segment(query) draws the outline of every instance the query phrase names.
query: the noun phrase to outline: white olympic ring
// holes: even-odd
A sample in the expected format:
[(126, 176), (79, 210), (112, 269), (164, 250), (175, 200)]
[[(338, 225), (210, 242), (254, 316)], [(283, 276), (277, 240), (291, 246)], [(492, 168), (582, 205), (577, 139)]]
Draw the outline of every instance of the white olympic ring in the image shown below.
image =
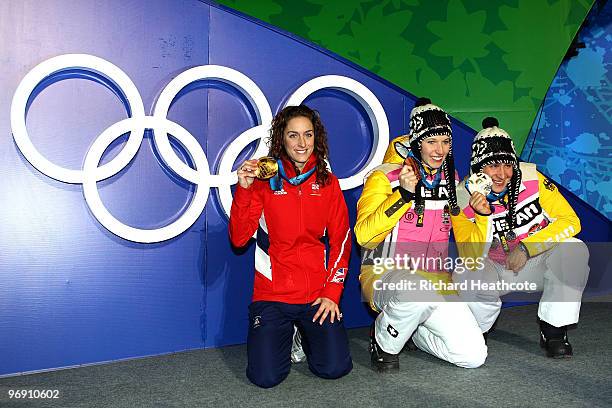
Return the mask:
[[(32, 166), (44, 174), (59, 181), (75, 184), (82, 184), (86, 201), (96, 219), (113, 234), (130, 241), (144, 243), (161, 242), (178, 236), (194, 224), (206, 205), (211, 187), (218, 187), (221, 205), (227, 215), (232, 203), (231, 185), (237, 184), (237, 175), (232, 169), (234, 162), (242, 150), (253, 141), (259, 142), (250, 159), (264, 156), (268, 153), (263, 139), (267, 137), (272, 119), (272, 112), (266, 97), (258, 86), (245, 75), (231, 68), (214, 65), (199, 66), (185, 70), (167, 84), (156, 100), (152, 116), (145, 115), (142, 98), (133, 82), (120, 68), (105, 60), (88, 54), (67, 54), (51, 58), (41, 63), (28, 72), (15, 91), (11, 107), (11, 123), (14, 139), (20, 151)], [(40, 83), (51, 76), (72, 69), (79, 69), (101, 75), (118, 87), (129, 104), (131, 116), (112, 125), (102, 132), (87, 151), (82, 170), (67, 169), (52, 163), (39, 153), (31, 141), (26, 128), (26, 111), (30, 97)], [(165, 165), (180, 177), (196, 185), (196, 190), (185, 212), (172, 223), (156, 229), (140, 229), (129, 226), (116, 219), (107, 209), (100, 198), (97, 188), (97, 182), (113, 176), (127, 166), (136, 155), (144, 137), (145, 129), (153, 129), (154, 143)], [(255, 109), (259, 124), (243, 132), (227, 146), (221, 157), (217, 174), (211, 174), (207, 157), (194, 136), (181, 126), (167, 119), (169, 108), (180, 91), (194, 82), (211, 79), (224, 82), (239, 90), (249, 101)], [(384, 109), (374, 94), (361, 83), (343, 76), (329, 75), (315, 78), (305, 83), (292, 94), (284, 106), (298, 105), (314, 92), (327, 87), (347, 93), (358, 101), (367, 113), (372, 124), (374, 136), (373, 150), (363, 168), (355, 174), (339, 181), (343, 191), (362, 185), (364, 176), (382, 160), (389, 141), (389, 125)], [(125, 145), (118, 155), (104, 165), (99, 166), (102, 155), (114, 140), (126, 133), (130, 134)], [(170, 145), (168, 134), (176, 138), (192, 159), (195, 169), (191, 168), (180, 159)]]
[(97, 186), (96, 170), (104, 152), (113, 141), (130, 130), (132, 119), (125, 119), (114, 124), (105, 130), (94, 142), (87, 153), (83, 167), (83, 189), (85, 198), (94, 216), (112, 233), (135, 242), (148, 243), (160, 242), (175, 237), (192, 226), (204, 209), (209, 193), (208, 177), (210, 176), (207, 158), (196, 139), (186, 130), (179, 125), (165, 118), (158, 118), (154, 116), (147, 116), (142, 118), (143, 125), (148, 129), (162, 130), (173, 135), (189, 153), (197, 169), (189, 174), (189, 181), (196, 185), (196, 191), (186, 211), (176, 220), (170, 224), (159, 228), (150, 230), (134, 228), (124, 224), (111, 215), (104, 205), (98, 193)]
[(353, 79), (342, 76), (332, 75), (328, 75), (315, 78), (307, 82), (297, 89), (288, 100), (285, 106), (298, 105), (302, 103), (308, 96), (319, 90), (327, 88), (346, 92), (348, 94), (358, 101), (365, 110), (373, 127), (373, 143), (374, 149), (368, 158), (366, 166), (357, 173), (348, 178), (339, 180), (341, 189), (346, 190), (354, 188), (362, 184), (367, 173), (374, 167), (382, 162), (389, 142), (389, 132), (388, 121), (384, 109), (374, 94), (366, 87)]
[[(27, 131), (25, 110), (30, 96), (39, 83), (48, 77), (59, 72), (75, 68), (86, 69), (103, 75), (115, 83), (123, 92), (130, 105), (133, 117), (144, 117), (145, 113), (142, 99), (135, 85), (123, 71), (108, 61), (94, 56), (83, 54), (68, 54), (51, 58), (34, 67), (21, 81), (13, 97), (11, 108), (11, 126), (14, 139), (19, 149), (30, 163), (42, 173), (54, 179), (68, 183), (75, 184), (83, 182), (83, 172), (79, 170), (70, 170), (54, 164), (41, 155), (32, 143)], [(139, 124), (134, 121), (131, 134), (124, 148), (115, 158), (98, 169), (99, 181), (107, 178), (117, 173), (128, 164), (136, 154), (144, 136), (144, 128), (135, 127)]]

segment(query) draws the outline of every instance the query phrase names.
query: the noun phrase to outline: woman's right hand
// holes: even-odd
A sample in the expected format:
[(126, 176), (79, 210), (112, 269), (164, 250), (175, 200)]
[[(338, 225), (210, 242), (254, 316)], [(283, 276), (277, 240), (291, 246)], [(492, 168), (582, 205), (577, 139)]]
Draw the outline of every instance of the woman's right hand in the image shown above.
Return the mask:
[(490, 205), (486, 197), (482, 193), (478, 192), (474, 192), (471, 196), (469, 202), (470, 206), (478, 213), (482, 215), (489, 215), (492, 213)]
[(399, 179), (400, 186), (410, 192), (415, 194), (417, 182), (419, 181), (417, 176), (414, 172), (411, 166), (404, 164), (400, 172)]
[(256, 177), (256, 172), (258, 168), (257, 164), (259, 160), (255, 159), (247, 160), (239, 166), (237, 171), (238, 179), (238, 184), (242, 187), (246, 189), (250, 187), (254, 181)]

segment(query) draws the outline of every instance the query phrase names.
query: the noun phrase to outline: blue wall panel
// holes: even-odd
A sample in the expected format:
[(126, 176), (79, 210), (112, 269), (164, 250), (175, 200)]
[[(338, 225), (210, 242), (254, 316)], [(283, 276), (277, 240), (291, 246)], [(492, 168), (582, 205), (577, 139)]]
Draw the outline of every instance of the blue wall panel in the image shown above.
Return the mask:
[[(209, 6), (200, 2), (82, 1), (11, 1), (0, 4), (3, 23), (0, 28), (3, 67), (0, 79), (0, 103), (2, 206), (0, 213), (0, 374), (67, 366), (201, 347), (200, 321), (204, 288), (200, 283), (203, 263), (196, 260), (202, 246), (202, 235), (191, 232), (165, 243), (151, 245), (137, 244), (116, 237), (101, 226), (90, 213), (83, 197), (82, 187), (53, 180), (34, 169), (22, 156), (12, 140), (9, 116), (12, 96), (19, 82), (31, 68), (50, 57), (67, 53), (85, 53), (98, 56), (119, 66), (136, 83), (148, 111), (155, 96), (174, 74), (190, 66), (208, 63), (208, 33)], [(119, 99), (102, 86), (82, 79), (72, 79), (55, 83), (44, 90), (33, 102), (28, 115), (28, 130), (35, 145), (44, 155), (57, 164), (78, 170), (90, 144), (106, 127), (127, 116)], [(151, 227), (177, 214), (190, 192), (167, 177), (153, 155), (150, 142), (145, 139), (134, 162), (116, 176), (99, 184), (103, 200), (117, 217), (135, 226)], [(173, 115), (203, 141), (206, 116), (206, 99), (201, 94), (199, 100), (190, 100), (188, 106), (177, 103)], [(203, 229), (203, 215), (191, 231)]]
[(584, 298), (607, 293), (612, 286), (612, 267), (609, 254), (609, 244), (612, 234), (612, 146), (610, 130), (612, 123), (611, 108), (612, 96), (610, 92), (612, 51), (612, 3), (608, 2), (603, 7), (595, 5), (586, 20), (585, 27), (578, 33), (578, 38), (585, 43), (585, 48), (579, 50), (578, 55), (562, 63), (556, 75), (536, 118), (521, 156), (523, 160), (536, 163), (540, 171), (555, 181), (581, 220), (582, 230), (578, 237), (590, 245), (590, 274)]
[(612, 219), (612, 100), (611, 84), (612, 80), (612, 3), (608, 2), (602, 7), (595, 6), (587, 18), (585, 28), (579, 32), (580, 41), (584, 42), (585, 48), (579, 50), (578, 55), (566, 61), (560, 66), (536, 119), (522, 154), (524, 160), (537, 163), (540, 168), (556, 181), (568, 187), (570, 191), (599, 211), (609, 219)]

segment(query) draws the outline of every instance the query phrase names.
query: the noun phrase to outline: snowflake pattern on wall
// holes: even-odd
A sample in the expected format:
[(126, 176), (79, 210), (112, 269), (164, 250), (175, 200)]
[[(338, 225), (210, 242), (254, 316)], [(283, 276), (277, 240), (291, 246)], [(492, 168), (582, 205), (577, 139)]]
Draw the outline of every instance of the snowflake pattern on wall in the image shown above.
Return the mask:
[(579, 55), (562, 64), (539, 111), (522, 155), (523, 160), (536, 163), (539, 169), (570, 190), (610, 219), (612, 219), (612, 144), (611, 140), (612, 108), (612, 91), (610, 87), (612, 72), (612, 3), (609, 3), (596, 15), (589, 18), (590, 22), (580, 37), (587, 47), (579, 51)]

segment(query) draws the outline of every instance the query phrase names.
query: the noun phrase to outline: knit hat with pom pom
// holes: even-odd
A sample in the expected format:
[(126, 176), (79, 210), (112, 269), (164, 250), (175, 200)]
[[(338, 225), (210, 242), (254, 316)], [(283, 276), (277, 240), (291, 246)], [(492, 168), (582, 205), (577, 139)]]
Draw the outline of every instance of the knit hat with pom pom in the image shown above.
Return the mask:
[[(457, 201), (455, 185), (455, 171), (453, 154), (452, 149), (452, 132), (450, 119), (446, 112), (439, 107), (431, 103), (431, 99), (422, 97), (417, 100), (414, 107), (411, 112), (409, 142), (412, 155), (417, 158), (422, 166), (421, 145), (426, 138), (436, 136), (448, 136), (451, 140), (449, 151), (440, 169), (447, 181), (449, 209), (451, 214), (458, 215), (460, 211)], [(423, 213), (425, 204), (424, 199), (421, 195), (421, 189), (417, 188), (415, 199), (415, 211), (420, 214)]]
[(498, 120), (492, 117), (486, 117), (482, 123), (483, 129), (475, 137), (472, 146), (472, 151), (470, 163), (471, 173), (477, 173), (481, 172), (483, 167), (489, 164), (496, 163), (500, 163), (513, 164), (514, 168), (518, 166), (518, 162), (516, 152), (512, 140), (506, 131), (500, 128)]
[(420, 159), (420, 149), (422, 141), (428, 137), (444, 135), (452, 137), (451, 123), (447, 113), (439, 107), (432, 104), (430, 99), (422, 97), (417, 100), (414, 107), (411, 112), (410, 119), (410, 136), (409, 140), (413, 154)]
[(483, 168), (488, 165), (501, 163), (506, 164), (511, 164), (513, 168), (513, 174), (508, 184), (507, 189), (508, 201), (507, 205), (508, 209), (507, 221), (510, 228), (507, 236), (509, 240), (514, 240), (516, 236), (513, 231), (515, 224), (515, 216), (522, 176), (513, 142), (508, 133), (499, 127), (499, 122), (496, 118), (490, 117), (486, 117), (482, 123), (483, 129), (475, 137), (472, 146), (472, 153), (470, 163), (470, 169), (473, 174), (482, 172)]

